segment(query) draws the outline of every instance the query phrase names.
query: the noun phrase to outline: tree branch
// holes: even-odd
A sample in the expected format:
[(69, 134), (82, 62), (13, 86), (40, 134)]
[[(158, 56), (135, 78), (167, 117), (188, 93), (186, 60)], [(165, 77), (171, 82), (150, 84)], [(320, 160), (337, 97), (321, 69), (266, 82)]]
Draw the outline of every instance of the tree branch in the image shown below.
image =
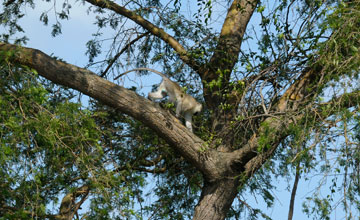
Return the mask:
[[(255, 134), (251, 137), (246, 145), (238, 150), (235, 151), (233, 159), (235, 163), (244, 165), (244, 173), (247, 178), (250, 178), (273, 154), (279, 145), (290, 133), (287, 128), (292, 124), (299, 122), (305, 116), (301, 114), (297, 116), (290, 117), (285, 114), (279, 117), (269, 117), (264, 120)], [(306, 101), (310, 100), (316, 93), (316, 91), (321, 80), (317, 81), (316, 79), (322, 76), (321, 70), (315, 66), (314, 69), (309, 68), (305, 68), (303, 72), (295, 81), (284, 93), (279, 100), (274, 106), (275, 112), (286, 112), (290, 106), (288, 104), (290, 100), (295, 101), (302, 104), (291, 106), (293, 111), (298, 110), (302, 108), (306, 108)], [(266, 139), (260, 142), (260, 138)]]
[[(249, 178), (271, 157), (279, 145), (291, 132), (287, 131), (287, 127), (292, 124), (298, 124), (305, 117), (312, 117), (315, 121), (321, 114), (322, 120), (318, 120), (320, 124), (324, 118), (327, 118), (337, 112), (338, 112), (338, 108), (334, 108), (334, 105), (340, 108), (350, 108), (360, 104), (360, 91), (353, 91), (353, 92), (344, 94), (335, 98), (328, 102), (319, 104), (317, 107), (313, 105), (311, 111), (307, 114), (301, 114), (295, 117), (287, 118), (285, 114), (282, 119), (278, 118), (268, 118), (263, 122), (264, 126), (260, 127), (257, 133), (253, 135), (253, 136), (244, 147), (234, 152), (233, 161), (238, 164), (245, 164), (244, 168), (246, 177)], [(259, 137), (266, 137), (266, 143), (259, 144)], [(271, 130), (270, 136), (264, 136), (266, 130)], [(294, 91), (291, 85), (289, 89), (290, 90)], [(298, 80), (298, 84), (304, 80)], [(326, 106), (331, 106), (332, 108), (326, 108)], [(307, 106), (300, 106), (303, 108)], [(259, 147), (262, 148), (260, 152)], [(269, 146), (266, 148), (263, 146)]]
[(293, 219), (293, 215), (295, 199), (297, 188), (300, 177), (300, 162), (298, 162), (298, 164), (296, 166), (296, 170), (295, 179), (292, 190), (291, 196), (290, 203), (289, 207), (288, 220), (292, 220)]
[[(247, 144), (243, 147), (233, 152), (233, 158), (234, 163), (243, 165), (246, 176), (249, 177), (258, 170), (267, 159), (271, 157), (273, 153), (284, 138), (286, 138), (289, 134), (287, 127), (294, 121), (290, 120), (287, 120), (283, 117), (269, 117), (263, 122), (263, 126), (260, 127), (256, 133), (249, 140)], [(262, 139), (262, 141), (259, 140)]]
[[(73, 219), (73, 217), (77, 212), (77, 211), (86, 199), (90, 191), (90, 187), (86, 185), (83, 186), (78, 188), (73, 192), (70, 192), (70, 193), (63, 197), (60, 207), (60, 209), (59, 213), (60, 219), (69, 220)], [(82, 196), (81, 200), (80, 201), (76, 203), (76, 198), (80, 196)]]
[(197, 72), (199, 65), (194, 59), (189, 58), (187, 51), (174, 37), (170, 35), (161, 28), (158, 27), (134, 12), (123, 7), (109, 0), (86, 0), (86, 2), (99, 7), (108, 9), (115, 12), (120, 15), (122, 15), (130, 19), (141, 26), (152, 34), (158, 37), (171, 46), (177, 53), (182, 61), (188, 65)]
[[(150, 173), (163, 173), (167, 170), (166, 165), (162, 167), (156, 167), (152, 169), (145, 168), (148, 167), (153, 167), (159, 163), (160, 163), (163, 158), (163, 156), (161, 155), (156, 158), (152, 160), (148, 160), (144, 159), (139, 162), (135, 159), (134, 160), (129, 162), (130, 166), (130, 168), (126, 165), (117, 168), (112, 172), (119, 172), (124, 170), (128, 170), (128, 169), (140, 171)], [(131, 165), (133, 164), (137, 163), (136, 162), (140, 164), (138, 165)]]
[[(219, 37), (219, 41), (215, 51), (211, 58), (208, 66), (211, 68), (213, 67), (220, 68), (224, 71), (225, 77), (228, 80), (232, 70), (234, 66), (238, 59), (243, 38), (247, 25), (256, 7), (258, 0), (248, 0), (244, 1), (238, 0), (234, 0), (231, 5), (228, 11)], [(209, 82), (218, 77), (215, 70), (207, 72), (204, 72), (205, 75), (201, 76), (208, 82)]]
[[(334, 104), (340, 106), (338, 107), (348, 108), (353, 107), (360, 104), (360, 90), (357, 90), (350, 93), (346, 93), (338, 97), (336, 97), (329, 101), (324, 103), (319, 104), (318, 113), (319, 111), (320, 113), (324, 106), (334, 106)], [(336, 110), (332, 110), (334, 111), (330, 111), (329, 114), (332, 114), (336, 112)]]
[(139, 40), (145, 36), (149, 34), (149, 32), (145, 32), (147, 33), (144, 33), (140, 35), (127, 44), (119, 53), (117, 53), (109, 63), (107, 67), (100, 76), (103, 77), (104, 77), (109, 70), (115, 62), (120, 56), (123, 53), (132, 45)]
[[(258, 0), (234, 0), (229, 9), (220, 33), (218, 43), (213, 54), (208, 63), (202, 65), (198, 72), (202, 80), (203, 86), (203, 93), (206, 104), (209, 110), (213, 112), (211, 116), (212, 123), (211, 128), (212, 131), (218, 134), (223, 134), (223, 136), (233, 136), (230, 129), (227, 128), (229, 122), (233, 120), (236, 114), (236, 109), (238, 106), (242, 94), (239, 92), (242, 85), (233, 85), (229, 84), (231, 72), (238, 61), (241, 46), (246, 27), (256, 7)], [(230, 148), (233, 141), (231, 138), (223, 138), (229, 141), (223, 144)], [(234, 108), (222, 108), (218, 105), (230, 106), (234, 106)], [(212, 82), (218, 82), (214, 86), (210, 86)]]
[[(289, 100), (300, 102), (300, 101), (304, 101), (305, 96), (310, 93), (313, 92), (316, 87), (315, 83), (317, 78), (321, 77), (321, 71), (317, 71), (314, 69), (306, 68), (303, 72), (298, 78), (285, 92), (281, 97), (275, 106), (276, 111), (283, 112), (284, 112), (289, 108), (288, 104)], [(313, 86), (309, 85), (313, 84)], [(309, 99), (309, 97), (306, 98)]]
[[(14, 63), (27, 66), (36, 70), (39, 75), (57, 84), (72, 88), (81, 92), (140, 121), (152, 129), (182, 156), (206, 175), (211, 176), (219, 176), (222, 169), (216, 169), (218, 160), (207, 159), (201, 155), (202, 150), (205, 145), (203, 141), (187, 129), (180, 121), (167, 111), (159, 107), (154, 103), (138, 95), (134, 92), (110, 82), (100, 77), (88, 70), (69, 64), (54, 59), (40, 51), (35, 49), (21, 47), (14, 45), (0, 42), (0, 56), (3, 62), (7, 60)], [(209, 149), (209, 153), (216, 153), (214, 149)]]

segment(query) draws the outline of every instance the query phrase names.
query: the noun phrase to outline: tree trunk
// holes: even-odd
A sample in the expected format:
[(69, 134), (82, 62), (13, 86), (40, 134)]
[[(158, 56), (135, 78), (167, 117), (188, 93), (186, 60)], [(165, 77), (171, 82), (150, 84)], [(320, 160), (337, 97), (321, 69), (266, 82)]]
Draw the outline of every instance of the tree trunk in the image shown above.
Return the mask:
[(222, 179), (212, 183), (206, 182), (203, 187), (202, 194), (200, 200), (195, 209), (193, 220), (221, 220), (225, 219), (227, 213), (234, 199), (237, 194), (237, 188), (239, 185), (239, 181), (234, 179)]

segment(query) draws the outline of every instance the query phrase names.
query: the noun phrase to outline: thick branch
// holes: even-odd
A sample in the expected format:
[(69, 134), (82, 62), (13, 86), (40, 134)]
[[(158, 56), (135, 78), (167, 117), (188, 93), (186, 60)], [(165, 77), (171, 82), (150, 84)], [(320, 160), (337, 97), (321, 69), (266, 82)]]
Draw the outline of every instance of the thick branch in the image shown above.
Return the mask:
[[(256, 135), (253, 136), (244, 147), (234, 152), (234, 156), (233, 158), (235, 163), (245, 164), (244, 168), (246, 177), (250, 178), (257, 170), (261, 168), (262, 164), (268, 160), (273, 154), (283, 139), (287, 137), (290, 133), (287, 127), (292, 124), (298, 124), (306, 117), (313, 117), (314, 122), (316, 120), (320, 123), (324, 119), (329, 117), (339, 111), (339, 108), (349, 108), (357, 106), (360, 104), (360, 91), (352, 91), (354, 92), (344, 94), (329, 101), (329, 102), (316, 105), (312, 104), (311, 112), (307, 114), (301, 114), (289, 118), (284, 115), (281, 121), (280, 118), (267, 118), (263, 123), (267, 130), (271, 130), (271, 138), (268, 137), (266, 145), (271, 146), (259, 153), (259, 137), (264, 136), (264, 126), (260, 127)], [(304, 99), (311, 99), (311, 95), (306, 97), (303, 96), (312, 92), (307, 90), (309, 88), (316, 89), (313, 87), (309, 87), (309, 84), (313, 82), (312, 79), (313, 70), (303, 74), (303, 77), (296, 81), (285, 93), (282, 99), (284, 101), (286, 96), (289, 99), (285, 102), (279, 101), (280, 110), (287, 107), (287, 101), (292, 100), (291, 97), (296, 95), (300, 100), (298, 101), (304, 101)], [(297, 106), (297, 109), (304, 108), (309, 104), (305, 102), (304, 105)]]
[(122, 112), (129, 115), (142, 122), (154, 130), (172, 147), (191, 163), (206, 175), (211, 176), (216, 176), (217, 168), (216, 161), (209, 159), (204, 159), (201, 155), (201, 150), (204, 145), (203, 141), (192, 133), (176, 118), (167, 111), (162, 109), (152, 102), (138, 95), (134, 92), (110, 82), (100, 77), (88, 70), (71, 65), (54, 59), (40, 51), (35, 49), (18, 47), (19, 46), (4, 43), (0, 43), (0, 50), (1, 56), (8, 56), (3, 59), (8, 60), (15, 63), (28, 66), (36, 70), (38, 74), (48, 79), (57, 84), (69, 87), (79, 91), (97, 100)]
[(238, 187), (239, 183), (238, 179), (233, 179), (229, 178), (209, 183), (210, 182), (205, 182), (202, 190), (201, 197), (195, 209), (193, 220), (218, 220), (225, 219), (227, 213), (234, 199), (238, 192)]
[(219, 37), (219, 41), (216, 49), (211, 59), (210, 58), (209, 66), (212, 71), (204, 72), (205, 75), (203, 77), (208, 83), (219, 76), (215, 75), (217, 69), (221, 69), (226, 74), (225, 79), (229, 80), (230, 73), (238, 59), (243, 38), (247, 25), (256, 7), (258, 0), (248, 0), (244, 1), (238, 0), (234, 0), (229, 9), (226, 17)]
[[(317, 107), (313, 106), (312, 113), (310, 111), (308, 115), (303, 114), (292, 118), (282, 122), (279, 120), (275, 120), (269, 121), (269, 119), (265, 120), (265, 123), (271, 123), (267, 125), (272, 131), (271, 135), (273, 135), (272, 140), (269, 140), (269, 144), (271, 147), (262, 152), (258, 152), (259, 142), (259, 136), (261, 136), (261, 129), (259, 129), (258, 135), (254, 135), (249, 141), (247, 145), (240, 149), (234, 152), (234, 160), (238, 163), (245, 164), (245, 176), (249, 178), (259, 169), (261, 168), (262, 164), (268, 160), (273, 154), (283, 139), (289, 134), (286, 128), (288, 126), (292, 123), (297, 123), (301, 121), (304, 117), (318, 117), (320, 113), (322, 117), (326, 118), (337, 112), (339, 108), (349, 108), (357, 106), (360, 104), (360, 91), (355, 91), (350, 93), (344, 94), (342, 96), (335, 98), (329, 102), (320, 104)], [(321, 121), (319, 119), (319, 124)], [(280, 135), (275, 135), (278, 133)]]
[(178, 41), (174, 39), (174, 37), (170, 35), (161, 28), (158, 27), (134, 12), (123, 7), (109, 0), (85, 0), (93, 5), (111, 10), (130, 19), (144, 28), (154, 35), (158, 37), (171, 46), (177, 53), (182, 61), (187, 64), (196, 71), (198, 69), (198, 65), (195, 60), (191, 59), (188, 55), (186, 50)]
[[(258, 0), (245, 0), (247, 1), (234, 0), (229, 9), (222, 28), (217, 46), (213, 55), (208, 63), (204, 65), (199, 69), (199, 73), (202, 79), (203, 85), (203, 92), (205, 101), (207, 106), (213, 113), (211, 116), (212, 126), (211, 130), (218, 134), (222, 133), (232, 137), (232, 134), (228, 132), (227, 123), (233, 120), (236, 114), (236, 110), (241, 96), (237, 87), (241, 87), (241, 85), (237, 86), (229, 85), (230, 76), (233, 69), (238, 60), (238, 58), (246, 27), (256, 7)], [(224, 139), (230, 140), (224, 145), (232, 145), (232, 140), (226, 137)], [(232, 106), (235, 108), (221, 108), (220, 105), (227, 106)], [(209, 85), (214, 82), (220, 82), (213, 86)]]
[[(304, 101), (304, 97), (305, 98), (309, 99), (311, 97), (305, 97), (307, 93), (308, 94), (314, 91), (316, 82), (316, 78), (320, 78), (320, 71), (313, 70), (308, 68), (306, 68), (302, 74), (299, 77), (285, 92), (281, 97), (278, 102), (276, 106), (276, 110), (280, 112), (283, 112), (287, 110), (289, 106), (288, 105), (289, 101), (294, 101), (299, 102)], [(314, 84), (311, 86), (310, 88), (310, 84)]]
[[(78, 188), (75, 191), (68, 194), (63, 198), (61, 204), (59, 214), (59, 219), (67, 220), (71, 220), (76, 213), (87, 197), (90, 191), (90, 187), (86, 185), (83, 186)], [(76, 198), (82, 196), (81, 200), (78, 202), (76, 202)]]
[[(281, 142), (285, 138), (291, 133), (287, 128), (291, 124), (301, 121), (305, 115), (301, 114), (295, 117), (292, 113), (292, 117), (290, 117), (285, 114), (279, 117), (271, 117), (267, 118), (263, 121), (261, 126), (244, 147), (234, 152), (234, 156), (233, 158), (235, 163), (244, 165), (245, 176), (249, 178), (271, 157)], [(307, 68), (304, 71), (299, 77), (284, 93), (279, 100), (274, 106), (274, 109), (278, 112), (282, 112), (286, 113), (289, 109), (291, 107), (292, 112), (306, 107), (306, 101), (310, 101), (316, 93), (318, 86), (315, 79), (322, 76), (320, 74), (321, 71)], [(297, 102), (299, 104), (290, 106), (289, 101)], [(266, 140), (260, 143), (261, 138)]]
[(265, 161), (272, 156), (273, 153), (276, 149), (283, 139), (289, 135), (289, 131), (287, 130), (287, 126), (294, 122), (293, 121), (278, 117), (272, 117), (266, 119), (263, 124), (258, 130), (258, 132), (251, 137), (248, 142), (245, 146), (233, 152), (233, 159), (236, 164), (241, 164), (244, 168), (247, 177), (249, 177), (260, 168)]

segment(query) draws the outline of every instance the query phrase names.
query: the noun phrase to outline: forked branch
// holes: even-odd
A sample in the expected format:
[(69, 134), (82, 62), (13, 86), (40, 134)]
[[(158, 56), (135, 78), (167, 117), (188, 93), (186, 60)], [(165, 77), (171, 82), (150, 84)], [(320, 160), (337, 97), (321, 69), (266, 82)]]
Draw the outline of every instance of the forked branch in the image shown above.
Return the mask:
[(120, 15), (124, 16), (130, 19), (147, 30), (152, 34), (160, 38), (174, 49), (177, 53), (182, 61), (187, 64), (196, 71), (199, 65), (195, 60), (189, 57), (186, 49), (172, 36), (163, 30), (141, 16), (132, 11), (109, 0), (85, 0), (89, 3), (98, 7), (108, 9), (115, 12)]
[[(238, 0), (234, 0), (229, 8), (224, 22), (222, 28), (219, 38), (218, 44), (214, 53), (210, 60), (208, 67), (220, 68), (226, 74), (225, 79), (229, 79), (229, 76), (235, 64), (238, 60), (239, 55), (241, 46), (247, 25), (258, 3), (258, 0), (248, 0), (244, 1)], [(202, 77), (209, 82), (216, 77), (216, 69), (211, 71), (202, 71), (206, 74)]]
[(138, 95), (134, 92), (110, 82), (98, 76), (90, 71), (55, 59), (38, 50), (21, 47), (14, 45), (0, 42), (0, 58), (5, 55), (4, 61), (6, 60), (20, 65), (24, 65), (36, 70), (39, 75), (57, 84), (69, 87), (81, 92), (140, 121), (152, 129), (182, 156), (205, 174), (211, 176), (218, 175), (219, 170), (213, 169), (217, 166), (216, 161), (201, 157), (201, 153), (205, 145), (202, 140), (187, 129), (180, 121), (167, 111), (154, 104), (154, 103)]
[[(73, 192), (68, 193), (62, 200), (60, 207), (59, 215), (58, 219), (69, 220), (73, 219), (74, 215), (76, 214), (78, 210), (85, 201), (90, 191), (90, 187), (86, 185), (83, 186), (78, 188)], [(80, 201), (76, 202), (77, 197), (81, 197)]]

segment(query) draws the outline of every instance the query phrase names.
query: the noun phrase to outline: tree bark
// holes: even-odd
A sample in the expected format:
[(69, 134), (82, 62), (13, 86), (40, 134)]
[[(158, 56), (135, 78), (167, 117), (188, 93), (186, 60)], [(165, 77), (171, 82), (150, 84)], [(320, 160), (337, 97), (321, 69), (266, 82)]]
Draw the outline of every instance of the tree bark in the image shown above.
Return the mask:
[(194, 212), (193, 220), (220, 220), (225, 219), (227, 213), (230, 208), (233, 201), (237, 194), (237, 189), (239, 185), (239, 181), (237, 179), (233, 179), (229, 178), (230, 179), (224, 179), (213, 182), (205, 182), (202, 191), (201, 197), (195, 209), (195, 214)]
[[(78, 188), (73, 192), (68, 193), (62, 200), (59, 212), (59, 214), (56, 219), (67, 220), (71, 220), (80, 208), (83, 203), (86, 199), (90, 191), (90, 187), (86, 185), (83, 186)], [(82, 197), (80, 201), (76, 203), (76, 198), (81, 196)]]
[(85, 94), (140, 121), (152, 129), (170, 145), (175, 150), (190, 163), (192, 164), (208, 178), (212, 180), (223, 178), (229, 169), (231, 155), (228, 153), (218, 152), (214, 149), (210, 148), (206, 148), (206, 152), (203, 150), (206, 145), (201, 139), (191, 132), (174, 116), (167, 111), (159, 107), (152, 102), (138, 95), (133, 91), (126, 89), (98, 76), (90, 71), (55, 59), (36, 49), (21, 47), (14, 45), (0, 42), (0, 56), (5, 55), (3, 59), (14, 63), (27, 66), (36, 70), (40, 76), (42, 76), (54, 83), (72, 88)]
[[(190, 162), (198, 168), (206, 173), (214, 173), (212, 162), (211, 160), (203, 160), (200, 156), (201, 149), (204, 142), (190, 131), (175, 117), (167, 111), (159, 107), (152, 102), (138, 95), (133, 91), (126, 89), (98, 76), (90, 71), (55, 59), (36, 49), (21, 47), (14, 45), (0, 42), (0, 58), (18, 64), (27, 66), (36, 70), (40, 76), (42, 76), (54, 83), (72, 88), (85, 94), (142, 122), (154, 130), (178, 152)], [(205, 165), (208, 161), (210, 166)], [(202, 170), (207, 169), (208, 171)]]
[[(221, 139), (226, 140), (223, 144), (227, 146), (227, 148), (231, 149), (232, 141), (233, 138), (227, 138), (233, 136), (232, 129), (228, 129), (229, 124), (235, 117), (240, 99), (241, 95), (235, 86), (230, 86), (229, 82), (232, 71), (236, 63), (237, 63), (247, 25), (259, 1), (257, 0), (248, 0), (244, 1), (238, 0), (234, 0), (229, 8), (219, 36), (219, 39), (215, 50), (212, 56), (207, 63), (202, 66), (198, 71), (203, 83), (203, 94), (207, 106), (213, 113), (211, 116), (211, 131), (217, 134), (223, 133), (226, 136)], [(212, 82), (221, 82), (214, 86), (209, 86)]]

